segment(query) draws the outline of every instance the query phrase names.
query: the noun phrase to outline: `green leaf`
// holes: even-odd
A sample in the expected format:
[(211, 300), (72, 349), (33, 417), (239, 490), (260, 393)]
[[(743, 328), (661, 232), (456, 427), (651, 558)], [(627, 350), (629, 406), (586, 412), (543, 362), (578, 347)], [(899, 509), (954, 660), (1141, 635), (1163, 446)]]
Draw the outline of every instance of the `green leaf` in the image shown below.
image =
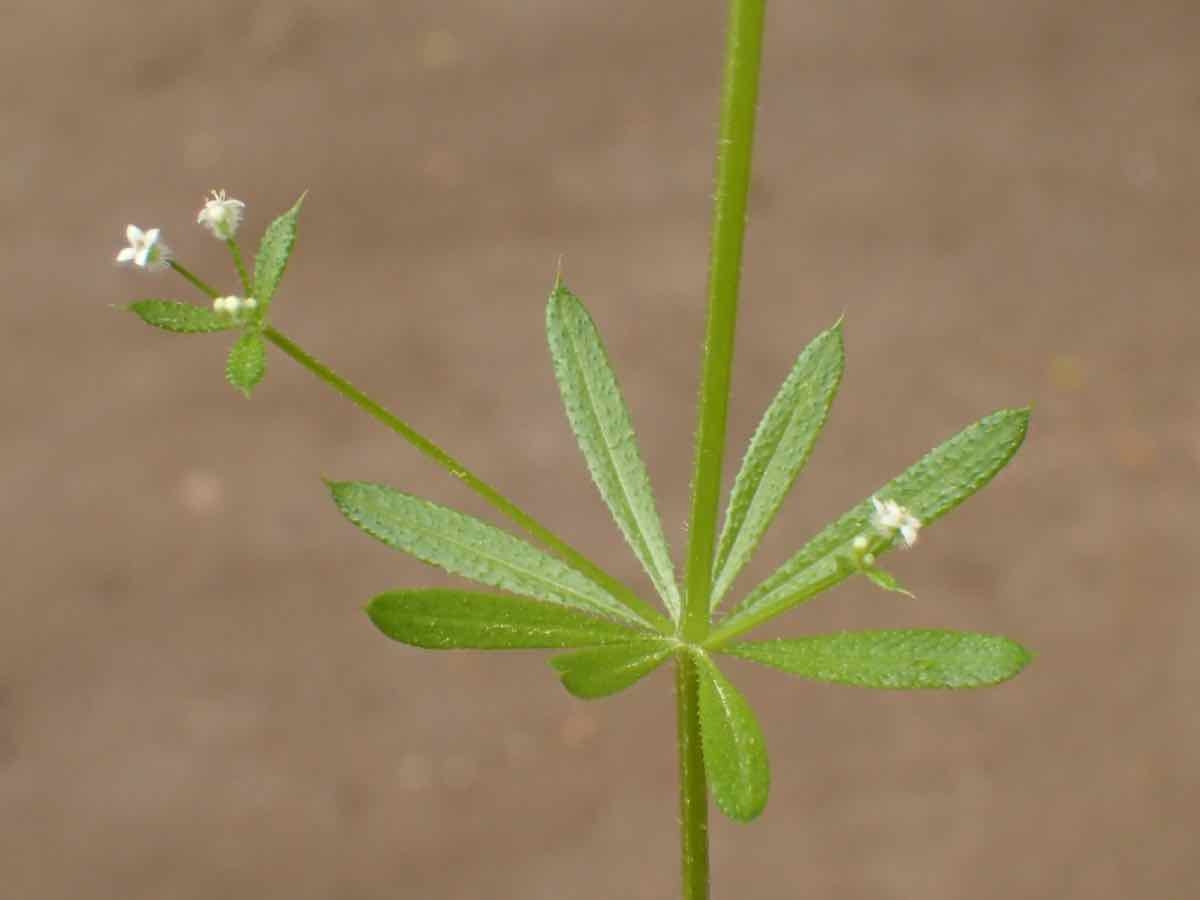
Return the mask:
[(822, 333), (800, 354), (791, 372), (765, 413), (752, 439), (731, 493), (716, 557), (712, 598), (713, 609), (718, 605), (737, 576), (750, 559), (807, 460), (827, 417), (841, 380), (844, 364), (844, 351), (840, 323)]
[(149, 325), (167, 331), (177, 333), (208, 333), (234, 329), (238, 324), (228, 317), (220, 315), (211, 308), (178, 301), (159, 299), (145, 299), (129, 304), (127, 308)]
[(1017, 643), (1000, 636), (939, 630), (887, 630), (833, 634), (732, 645), (722, 652), (746, 658), (806, 678), (859, 686), (890, 689), (969, 688), (996, 684), (1016, 676), (1032, 658), (1031, 654)]
[(246, 330), (230, 350), (226, 367), (226, 377), (231, 384), (249, 398), (254, 388), (261, 382), (265, 372), (265, 343), (260, 333), (254, 330)]
[(866, 567), (861, 570), (864, 575), (877, 586), (887, 591), (899, 593), (911, 597), (916, 596), (901, 586), (892, 574), (876, 567)]
[(329, 484), (336, 505), (351, 522), (378, 540), (434, 566), (490, 586), (521, 595), (645, 625), (640, 619), (608, 594), (603, 588), (563, 563), (519, 539), (476, 518), (378, 484), (347, 482)]
[(255, 264), (253, 286), (259, 309), (265, 312), (282, 278), (296, 240), (298, 215), (306, 195), (301, 195), (292, 208), (273, 221), (266, 230), (260, 243)]
[(608, 620), (585, 615), (569, 608), (510, 596), (446, 589), (392, 591), (379, 595), (368, 604), (367, 611), (374, 624), (386, 635), (400, 642), (429, 649), (556, 649), (611, 644), (636, 640), (644, 635)]
[(563, 685), (572, 695), (584, 699), (594, 699), (615, 694), (631, 686), (661, 665), (673, 651), (673, 645), (663, 640), (646, 639), (632, 642), (591, 648), (555, 657), (549, 662), (560, 674)]
[[(926, 527), (984, 487), (1011, 459), (1025, 439), (1030, 413), (1028, 409), (999, 410), (972, 425), (925, 456), (922, 460), (875, 493), (876, 498), (894, 500), (909, 509)], [(839, 583), (856, 569), (845, 565), (845, 560), (853, 557), (852, 540), (871, 529), (872, 504), (868, 498), (823, 530), (754, 591), (739, 606), (712, 635), (710, 646), (759, 624)], [(878, 556), (891, 549), (884, 546)]]
[(556, 285), (547, 305), (547, 331), (555, 371), (566, 410), (593, 479), (622, 533), (642, 564), (674, 619), (679, 617), (680, 600), (673, 567), (645, 465), (639, 451), (631, 419), (597, 329), (580, 300), (560, 285)]
[(724, 676), (707, 655), (697, 653), (702, 744), (705, 766), (714, 798), (722, 811), (733, 820), (747, 822), (757, 817), (765, 807), (769, 791), (770, 774), (764, 739), (755, 717), (747, 701)]

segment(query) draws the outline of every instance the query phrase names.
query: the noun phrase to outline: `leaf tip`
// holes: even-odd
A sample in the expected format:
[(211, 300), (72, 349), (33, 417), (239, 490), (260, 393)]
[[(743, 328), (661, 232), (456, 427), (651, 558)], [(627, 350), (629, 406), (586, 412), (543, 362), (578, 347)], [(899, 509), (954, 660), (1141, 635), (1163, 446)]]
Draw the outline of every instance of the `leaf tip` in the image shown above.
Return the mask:
[(718, 805), (727, 817), (741, 824), (747, 824), (758, 818), (764, 810), (766, 805), (766, 797), (762, 797), (762, 803), (740, 805), (724, 804), (718, 801)]
[(1015, 641), (1011, 641), (1014, 649), (1015, 665), (1014, 676), (1022, 671), (1034, 661), (1037, 655), (1034, 651)]
[(132, 313), (147, 324), (150, 324), (147, 319), (144, 309), (143, 301), (136, 301), (125, 304), (111, 304), (110, 308), (120, 311)]
[(845, 318), (844, 312), (827, 332), (834, 345), (838, 368), (837, 376), (840, 383), (841, 374), (841, 370), (844, 366), (845, 352), (844, 322)]
[(1023, 443), (1028, 433), (1033, 411), (1033, 403), (1005, 411), (1017, 421), (1018, 425), (1016, 443), (1018, 447)]
[(556, 275), (554, 284), (549, 299), (548, 311), (552, 314), (557, 311), (559, 307), (570, 301), (573, 295), (563, 280), (561, 270)]
[(322, 476), (321, 480), (329, 492), (334, 503), (345, 515), (347, 511), (347, 494), (350, 488), (353, 483), (336, 481)]

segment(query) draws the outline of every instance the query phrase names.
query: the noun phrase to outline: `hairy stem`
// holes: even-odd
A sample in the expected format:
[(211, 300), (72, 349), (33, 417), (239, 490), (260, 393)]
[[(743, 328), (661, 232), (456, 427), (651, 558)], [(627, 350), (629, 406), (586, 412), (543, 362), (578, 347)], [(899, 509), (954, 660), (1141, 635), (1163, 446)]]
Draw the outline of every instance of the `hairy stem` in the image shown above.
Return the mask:
[(209, 285), (178, 262), (172, 259), (168, 261), (169, 266), (177, 273), (194, 286), (210, 298), (215, 299), (221, 295), (218, 291)]
[(266, 327), (263, 336), (290, 357), (391, 430), (463, 483), (518, 526), (572, 567), (606, 589), (611, 595), (641, 618), (651, 627), (667, 635), (672, 627), (668, 620), (639, 597), (628, 587), (602, 569), (543, 525), (437, 445), (315, 358), (273, 327)]
[(247, 298), (253, 296), (253, 285), (244, 263), (240, 248), (236, 241), (230, 237), (226, 242), (232, 256), (234, 263)]
[(683, 900), (709, 900), (709, 860), (707, 783), (701, 744), (699, 709), (699, 685), (696, 661), (688, 651), (682, 650), (676, 656), (676, 684), (678, 719), (678, 748), (679, 754)]
[[(730, 0), (717, 161), (708, 296), (708, 308), (693, 480), (686, 590), (680, 622), (680, 636), (689, 643), (702, 643), (710, 631), (710, 600), (736, 322), (765, 17), (766, 0)], [(678, 736), (679, 740), (683, 894), (684, 900), (709, 900), (708, 798), (700, 731), (698, 675), (694, 658), (682, 651), (677, 658)]]
[(700, 642), (709, 628), (712, 574), (726, 430), (728, 406), (758, 90), (766, 0), (731, 0), (726, 50), (709, 275), (708, 310), (693, 482), (685, 610), (682, 618), (684, 639)]

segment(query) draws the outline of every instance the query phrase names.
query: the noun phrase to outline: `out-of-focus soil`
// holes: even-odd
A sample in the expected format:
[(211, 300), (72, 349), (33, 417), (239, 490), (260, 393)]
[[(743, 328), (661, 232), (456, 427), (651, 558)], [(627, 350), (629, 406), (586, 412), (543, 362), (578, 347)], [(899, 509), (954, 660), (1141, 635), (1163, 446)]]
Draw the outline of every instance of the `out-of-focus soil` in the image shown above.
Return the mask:
[[(317, 476), (383, 480), (482, 515), (476, 499), (280, 355), (250, 403), (222, 382), (223, 338), (156, 334), (107, 307), (140, 296), (191, 296), (179, 279), (112, 269), (126, 223), (161, 227), (183, 261), (231, 291), (235, 283), (221, 247), (193, 224), (203, 191), (224, 186), (249, 202), (248, 236), (308, 188), (301, 240), (276, 307), (276, 323), (408, 417), (622, 576), (646, 585), (592, 488), (560, 409), (542, 336), (542, 305), (559, 259), (601, 326), (627, 392), (673, 543), (684, 544), (723, 14), (719, 2), (240, 2), (58, 3), (11, 5), (0, 30), (0, 269), (2, 273), (0, 497), (4, 526), (0, 699), (0, 895), (17, 900), (391, 900), (668, 898), (677, 892), (674, 714), (667, 671), (613, 700), (585, 705), (566, 696), (539, 655), (427, 654), (386, 642), (360, 611), (383, 588), (452, 582), (354, 532), (333, 509)], [(770, 806), (752, 827), (713, 822), (714, 896), (956, 900), (1180, 898), (1200, 882), (1195, 762), (1200, 748), (1196, 508), (1200, 493), (1200, 9), (1194, 1), (816, 2), (772, 4), (730, 445), (733, 464), (765, 403), (807, 339), (845, 313), (849, 368), (830, 425), (744, 588), (822, 525), (960, 427), (997, 407), (1035, 403), (1034, 431), (1013, 467), (893, 565), (916, 600), (851, 583), (786, 618), (779, 632), (936, 625), (1010, 634), (1039, 652), (1035, 665), (1009, 686), (961, 695), (886, 695), (803, 683), (740, 664), (730, 670), (760, 711), (775, 768)]]

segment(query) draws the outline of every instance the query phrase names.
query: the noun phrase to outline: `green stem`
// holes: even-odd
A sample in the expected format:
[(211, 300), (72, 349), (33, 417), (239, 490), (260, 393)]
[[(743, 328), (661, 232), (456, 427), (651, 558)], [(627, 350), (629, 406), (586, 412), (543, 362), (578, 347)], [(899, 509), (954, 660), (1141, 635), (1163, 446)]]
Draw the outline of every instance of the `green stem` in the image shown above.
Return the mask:
[(230, 251), (241, 282), (247, 298), (253, 296), (253, 285), (244, 264), (243, 258), (238, 245), (235, 239), (229, 238), (226, 243)]
[(676, 659), (676, 691), (677, 695), (682, 857), (683, 900), (709, 900), (709, 860), (707, 783), (702, 750), (699, 711), (699, 685), (696, 661), (685, 649), (679, 652)]
[(713, 563), (726, 431), (728, 406), (758, 90), (766, 0), (731, 0), (726, 50), (709, 278), (708, 311), (693, 483), (686, 595), (682, 619), (683, 635), (688, 641), (701, 642), (709, 629)]
[(185, 279), (210, 298), (215, 299), (221, 296), (221, 294), (182, 265), (173, 259), (168, 261), (169, 266)]
[(704, 644), (705, 650), (714, 651), (722, 649), (738, 637), (750, 631), (788, 609), (804, 602), (845, 580), (846, 574), (836, 569), (831, 569), (828, 574), (819, 580), (808, 582), (803, 590), (779, 600), (736, 610), (710, 633)]
[[(690, 643), (702, 643), (710, 631), (710, 598), (735, 333), (763, 39), (766, 0), (730, 0), (717, 162), (708, 294), (708, 309), (693, 482), (686, 594), (680, 624), (681, 638)], [(683, 896), (684, 900), (709, 900), (708, 797), (700, 731), (699, 684), (695, 660), (688, 652), (677, 655), (677, 687)]]
[(471, 489), (527, 533), (559, 556), (562, 560), (606, 589), (610, 594), (653, 628), (664, 634), (671, 634), (672, 627), (668, 620), (639, 597), (627, 586), (606, 572), (543, 525), (437, 445), (304, 350), (276, 329), (269, 326), (263, 330), (263, 336), (290, 357), (390, 429)]

